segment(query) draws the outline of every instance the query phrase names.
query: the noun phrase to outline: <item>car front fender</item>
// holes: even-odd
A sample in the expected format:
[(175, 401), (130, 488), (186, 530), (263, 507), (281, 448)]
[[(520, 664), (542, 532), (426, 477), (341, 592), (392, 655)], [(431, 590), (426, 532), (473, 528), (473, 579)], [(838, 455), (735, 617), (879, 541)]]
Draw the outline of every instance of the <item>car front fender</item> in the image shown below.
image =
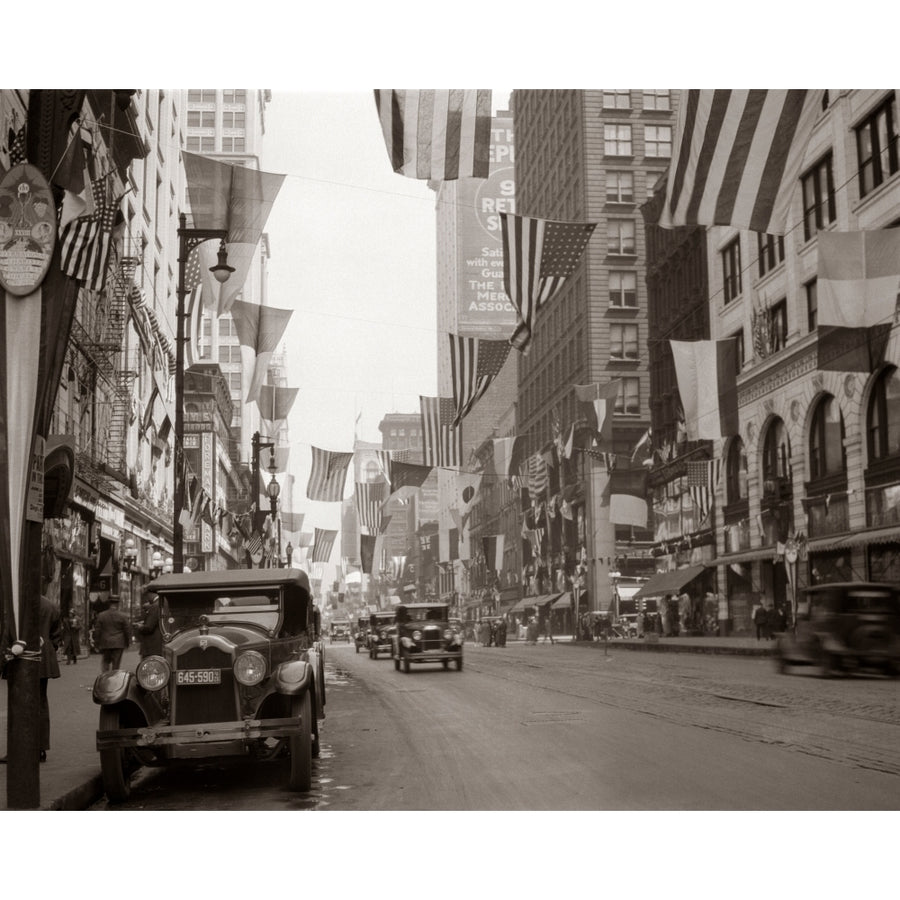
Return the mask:
[(114, 670), (107, 672), (103, 672), (95, 679), (92, 690), (92, 697), (95, 704), (102, 705), (108, 705), (117, 703), (127, 698), (135, 678), (133, 673), (122, 670)]
[(279, 665), (275, 673), (275, 685), (278, 693), (290, 695), (300, 695), (310, 688), (313, 678), (313, 669), (311, 663), (305, 660), (290, 660)]

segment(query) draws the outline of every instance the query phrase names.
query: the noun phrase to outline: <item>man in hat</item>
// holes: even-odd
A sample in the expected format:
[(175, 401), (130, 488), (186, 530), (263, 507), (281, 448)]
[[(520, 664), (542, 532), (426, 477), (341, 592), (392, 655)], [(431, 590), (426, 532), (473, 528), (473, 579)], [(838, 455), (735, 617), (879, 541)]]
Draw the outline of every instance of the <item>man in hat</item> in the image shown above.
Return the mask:
[(95, 643), (102, 655), (101, 672), (112, 671), (121, 668), (121, 661), (124, 650), (130, 645), (132, 637), (131, 628), (128, 619), (119, 609), (119, 595), (111, 594), (109, 600), (109, 607), (98, 615), (95, 621), (93, 633)]

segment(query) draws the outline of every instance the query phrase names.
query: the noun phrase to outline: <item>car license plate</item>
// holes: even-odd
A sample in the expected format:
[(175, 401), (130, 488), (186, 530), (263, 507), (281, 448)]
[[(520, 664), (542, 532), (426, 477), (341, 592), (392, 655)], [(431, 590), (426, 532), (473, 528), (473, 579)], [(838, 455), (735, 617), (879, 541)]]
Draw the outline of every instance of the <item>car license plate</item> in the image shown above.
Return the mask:
[(178, 670), (176, 673), (176, 685), (214, 685), (221, 684), (221, 669), (193, 669), (191, 670)]

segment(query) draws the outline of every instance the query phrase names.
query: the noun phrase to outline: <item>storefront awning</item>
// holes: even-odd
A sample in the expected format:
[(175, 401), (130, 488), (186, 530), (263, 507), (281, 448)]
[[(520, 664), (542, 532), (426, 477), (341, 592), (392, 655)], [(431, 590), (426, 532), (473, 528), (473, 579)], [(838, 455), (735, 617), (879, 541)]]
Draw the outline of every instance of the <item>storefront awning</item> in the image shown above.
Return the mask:
[(814, 553), (847, 548), (858, 545), (900, 542), (900, 526), (892, 526), (894, 527), (867, 530), (855, 532), (837, 537), (833, 537), (809, 540), (807, 544), (808, 552)]
[(558, 598), (562, 595), (558, 593), (552, 593), (554, 594), (524, 597), (512, 606), (509, 611), (512, 612), (524, 609), (542, 607)]
[(678, 592), (685, 586), (703, 573), (706, 567), (701, 565), (696, 565), (657, 574), (651, 578), (633, 595), (633, 599), (651, 596), (658, 596)]
[(558, 609), (571, 608), (572, 604), (572, 592), (564, 592), (553, 602), (552, 609)]

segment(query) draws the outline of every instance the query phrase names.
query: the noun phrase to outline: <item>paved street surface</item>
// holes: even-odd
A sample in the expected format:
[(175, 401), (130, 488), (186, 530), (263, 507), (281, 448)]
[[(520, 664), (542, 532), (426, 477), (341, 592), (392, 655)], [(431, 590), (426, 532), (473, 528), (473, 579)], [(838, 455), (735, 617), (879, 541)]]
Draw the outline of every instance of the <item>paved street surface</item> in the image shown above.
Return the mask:
[(897, 810), (900, 806), (900, 685), (878, 676), (823, 680), (802, 671), (781, 677), (766, 656), (626, 651), (622, 645), (511, 644), (504, 648), (467, 647), (463, 672), (429, 666), (398, 673), (389, 659), (372, 660), (344, 645), (328, 645), (328, 693), (321, 759), (314, 764), (314, 790), (294, 795), (284, 788), (287, 772), (284, 762), (153, 772), (139, 779), (128, 809), (380, 810)]

